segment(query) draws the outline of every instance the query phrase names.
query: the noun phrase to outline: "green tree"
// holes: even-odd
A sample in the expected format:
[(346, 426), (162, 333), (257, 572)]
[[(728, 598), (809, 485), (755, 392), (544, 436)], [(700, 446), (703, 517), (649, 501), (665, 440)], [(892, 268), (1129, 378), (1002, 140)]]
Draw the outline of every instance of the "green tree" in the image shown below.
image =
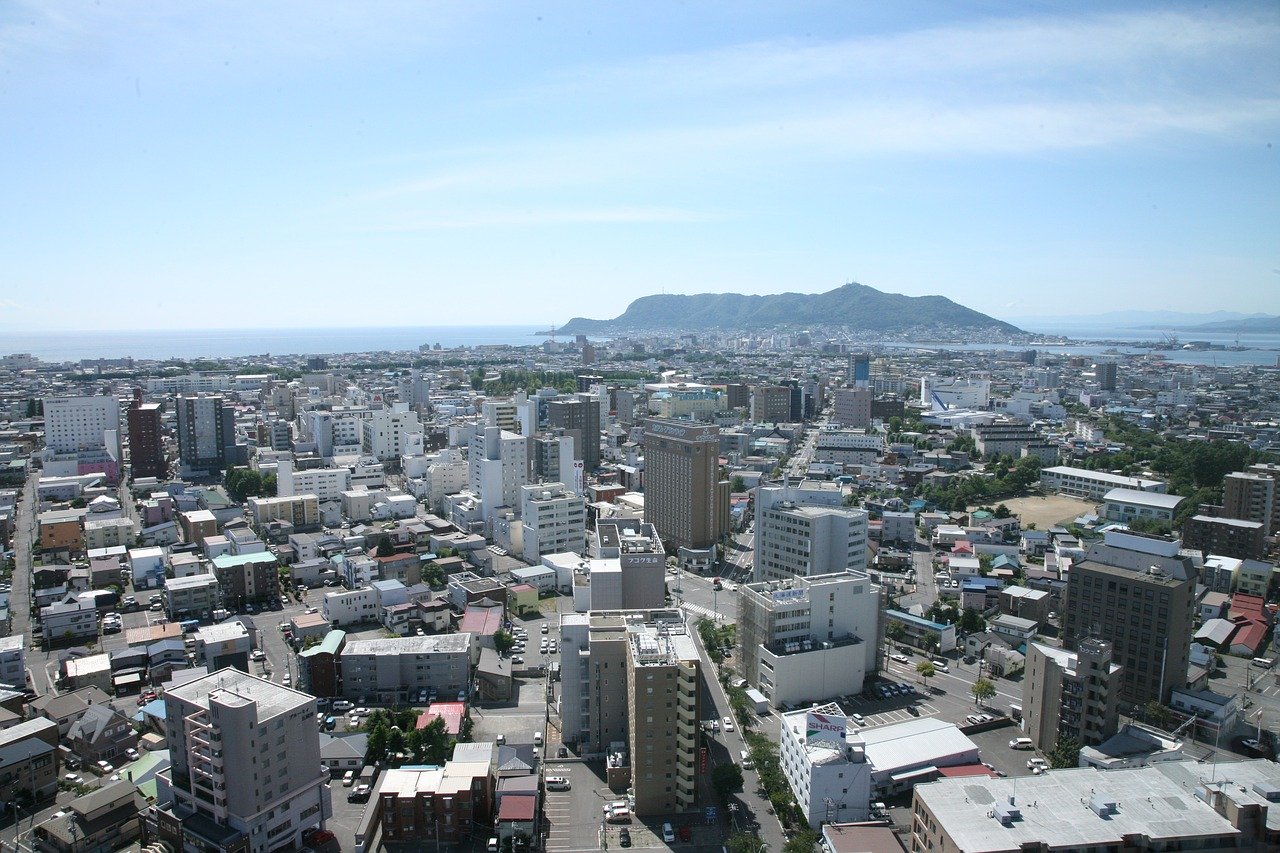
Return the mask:
[(902, 623), (895, 621), (890, 621), (885, 628), (885, 635), (891, 642), (896, 643), (900, 642), (906, 637), (906, 628)]
[(937, 673), (936, 669), (930, 661), (922, 661), (916, 664), (916, 670), (923, 680), (927, 687), (928, 679), (934, 677)]
[(822, 838), (818, 833), (807, 826), (803, 826), (796, 832), (790, 835), (784, 844), (782, 853), (813, 853)]
[(961, 614), (958, 623), (959, 628), (966, 633), (976, 633), (982, 631), (985, 627), (985, 621), (977, 609), (970, 607), (964, 609)]
[(1152, 699), (1145, 703), (1142, 709), (1142, 714), (1144, 721), (1158, 728), (1167, 730), (1172, 720), (1172, 714), (1170, 710), (1156, 700)]
[(431, 587), (437, 589), (445, 586), (446, 580), (443, 569), (435, 563), (431, 563), (422, 568), (421, 573), (421, 581)]
[(386, 753), (390, 755), (403, 752), (406, 745), (406, 738), (399, 726), (394, 726), (389, 729), (386, 747)]
[(994, 684), (991, 680), (984, 678), (978, 678), (971, 687), (971, 692), (975, 699), (975, 704), (979, 706), (996, 695), (996, 688)]
[(763, 853), (767, 846), (765, 842), (757, 835), (745, 832), (736, 832), (727, 838), (726, 845), (730, 853)]
[(381, 557), (385, 557), (392, 556), (395, 552), (395, 547), (389, 535), (383, 534), (379, 540), (376, 551), (376, 556)]
[(515, 640), (514, 635), (504, 629), (500, 629), (494, 633), (493, 639), (495, 648), (500, 654), (505, 655), (515, 646)]
[(422, 729), (418, 730), (421, 734), (423, 755), (426, 761), (433, 764), (442, 764), (448, 759), (450, 751), (450, 740), (443, 717), (436, 717), (426, 726)]
[(372, 764), (380, 761), (386, 756), (389, 734), (390, 730), (383, 719), (371, 716), (366, 743), (365, 764)]
[(995, 508), (993, 514), (996, 519), (1008, 519), (1012, 514), (1006, 504), (1002, 503)]
[(1050, 751), (1047, 757), (1051, 767), (1057, 769), (1061, 769), (1077, 767), (1079, 763), (1080, 743), (1073, 739), (1065, 738), (1058, 741)]
[(734, 475), (731, 481), (731, 492), (736, 493), (746, 492), (746, 487), (745, 480), (739, 475)]
[(726, 801), (731, 793), (741, 790), (743, 785), (743, 775), (741, 767), (737, 763), (730, 762), (715, 766), (711, 773), (711, 783), (720, 801)]
[(926, 632), (922, 639), (922, 644), (925, 650), (931, 653), (937, 650), (940, 646), (940, 636), (935, 632)]

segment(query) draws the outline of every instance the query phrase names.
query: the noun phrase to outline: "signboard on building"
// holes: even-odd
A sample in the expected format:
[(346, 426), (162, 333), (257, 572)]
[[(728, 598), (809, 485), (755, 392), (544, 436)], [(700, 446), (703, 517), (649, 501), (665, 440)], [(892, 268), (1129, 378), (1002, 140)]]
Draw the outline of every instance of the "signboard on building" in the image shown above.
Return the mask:
[(848, 721), (846, 717), (842, 715), (822, 714), (810, 711), (806, 716), (806, 740), (810, 742), (826, 740), (834, 742), (843, 743), (846, 735)]

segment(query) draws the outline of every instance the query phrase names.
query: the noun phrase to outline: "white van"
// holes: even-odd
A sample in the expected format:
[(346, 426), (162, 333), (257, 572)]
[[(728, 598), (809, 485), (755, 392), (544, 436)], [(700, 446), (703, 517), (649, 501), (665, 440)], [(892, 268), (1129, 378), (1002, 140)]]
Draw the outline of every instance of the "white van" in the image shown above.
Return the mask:
[(748, 750), (740, 750), (741, 766), (746, 769), (753, 769), (754, 766)]
[(672, 824), (669, 822), (665, 822), (662, 827), (662, 835), (664, 843), (670, 844), (675, 842), (675, 835)]
[(1274, 659), (1257, 657), (1257, 658), (1252, 659), (1251, 664), (1258, 667), (1265, 668), (1271, 668), (1274, 664)]
[(931, 662), (935, 670), (940, 672), (949, 673), (949, 667), (946, 661), (939, 659), (931, 660)]
[(1028, 737), (1021, 737), (1010, 740), (1008, 745), (1010, 749), (1029, 750), (1034, 747), (1033, 740)]

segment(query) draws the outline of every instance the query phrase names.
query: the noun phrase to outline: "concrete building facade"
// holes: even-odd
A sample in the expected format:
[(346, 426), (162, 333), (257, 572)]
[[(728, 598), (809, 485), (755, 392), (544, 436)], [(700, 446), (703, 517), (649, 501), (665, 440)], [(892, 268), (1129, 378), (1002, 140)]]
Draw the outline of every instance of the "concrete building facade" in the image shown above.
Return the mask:
[(654, 525), (668, 548), (710, 548), (729, 528), (729, 481), (721, 479), (719, 463), (719, 427), (650, 419), (645, 423), (645, 489), (644, 520)]

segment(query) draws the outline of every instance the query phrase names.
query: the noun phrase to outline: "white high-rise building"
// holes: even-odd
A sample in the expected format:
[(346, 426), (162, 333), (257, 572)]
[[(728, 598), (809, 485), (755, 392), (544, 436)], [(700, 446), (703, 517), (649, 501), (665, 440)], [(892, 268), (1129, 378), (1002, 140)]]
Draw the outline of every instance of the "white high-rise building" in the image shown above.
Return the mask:
[(774, 707), (805, 705), (863, 692), (865, 676), (877, 668), (882, 644), (881, 590), (865, 572), (852, 571), (743, 585), (739, 591), (738, 633), (741, 645), (738, 668), (745, 679), (760, 690)]
[(314, 697), (228, 667), (165, 692), (165, 722), (171, 765), (157, 776), (157, 835), (174, 849), (266, 851), (297, 848), (306, 829), (322, 825), (332, 814), (328, 771), (321, 763)]
[(811, 576), (866, 569), (867, 564), (868, 514), (863, 510), (844, 507), (840, 489), (836, 484), (817, 481), (803, 481), (795, 486), (787, 483), (762, 486), (757, 490), (755, 523), (756, 545), (753, 579), (757, 581), (786, 579), (795, 576)]
[(284, 497), (307, 494), (314, 495), (322, 502), (341, 499), (342, 493), (351, 489), (352, 485), (351, 471), (347, 468), (327, 468), (295, 470), (292, 460), (282, 460), (277, 463), (277, 496)]
[(499, 506), (517, 509), (520, 505), (520, 490), (527, 482), (527, 439), (523, 436), (492, 425), (478, 428), (471, 441), (468, 458), (470, 489), (479, 498), (482, 521), (491, 522)]
[(410, 435), (421, 433), (422, 427), (417, 413), (408, 410), (408, 404), (398, 402), (393, 409), (374, 411), (371, 417), (362, 421), (362, 450), (380, 460), (396, 459), (403, 453)]
[(50, 397), (43, 400), (46, 448), (53, 453), (71, 453), (82, 450), (109, 449), (118, 459), (119, 433), (121, 426), (120, 403), (115, 396), (88, 396), (84, 397)]
[(542, 555), (569, 552), (584, 554), (586, 545), (586, 520), (585, 499), (560, 483), (524, 485), (521, 490), (522, 545), (524, 560), (533, 563), (539, 561)]

